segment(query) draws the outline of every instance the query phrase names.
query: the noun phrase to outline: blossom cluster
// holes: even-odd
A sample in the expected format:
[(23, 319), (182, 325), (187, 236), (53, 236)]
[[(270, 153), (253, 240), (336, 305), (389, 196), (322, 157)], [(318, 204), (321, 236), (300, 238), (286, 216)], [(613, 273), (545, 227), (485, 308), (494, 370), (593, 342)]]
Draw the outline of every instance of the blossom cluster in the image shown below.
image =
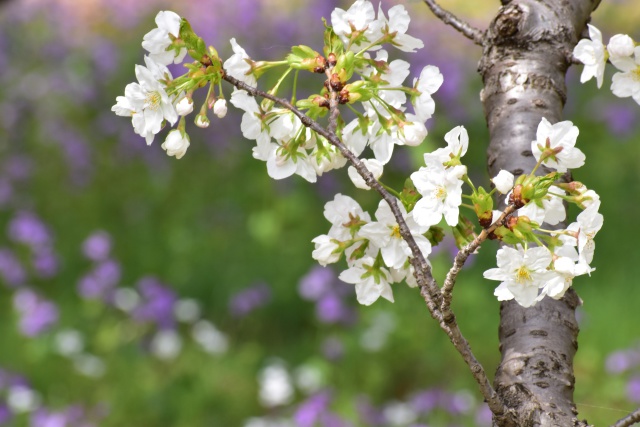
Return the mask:
[(618, 71), (612, 77), (611, 91), (618, 97), (631, 97), (640, 105), (640, 46), (629, 36), (625, 34), (617, 34), (611, 37), (607, 45), (603, 44), (601, 32), (594, 26), (588, 23), (589, 35), (590, 39), (583, 39), (574, 47), (573, 55), (585, 65), (581, 77), (582, 84), (595, 76), (598, 88), (602, 86), (605, 68), (607, 61), (614, 65)]
[[(201, 127), (208, 126), (207, 109), (222, 117), (226, 112), (223, 96), (216, 98), (216, 88), (224, 78), (236, 86), (229, 102), (244, 112), (240, 128), (245, 138), (255, 141), (253, 157), (266, 163), (268, 176), (278, 180), (297, 174), (311, 183), (327, 171), (343, 167), (351, 155), (362, 158), (347, 170), (355, 187), (369, 190), (372, 176), (378, 182), (397, 145), (418, 146), (427, 136), (426, 122), (436, 110), (432, 96), (444, 82), (438, 67), (426, 65), (410, 86), (403, 85), (410, 73), (408, 61), (389, 58), (388, 45), (408, 53), (424, 47), (421, 41), (407, 34), (410, 18), (403, 5), (392, 6), (387, 15), (368, 0), (357, 0), (348, 10), (336, 8), (325, 28), (322, 54), (305, 45), (294, 46), (283, 61), (255, 60), (232, 38), (233, 54), (223, 62), (214, 47), (205, 48), (204, 41), (192, 32), (189, 22), (172, 12), (160, 12), (156, 18), (157, 27), (144, 37), (146, 67), (135, 66), (139, 83), (129, 84), (113, 109), (119, 115), (131, 116), (135, 131), (150, 143), (166, 121), (173, 125), (181, 117), (177, 130), (170, 132), (163, 146), (167, 154), (182, 158), (189, 144), (183, 117), (193, 111), (193, 92), (209, 84), (208, 95), (195, 121)], [(543, 117), (530, 148), (538, 163), (531, 173), (515, 177), (508, 171), (501, 171), (492, 180), (495, 189), (488, 191), (472, 183), (462, 162), (470, 141), (465, 127), (457, 126), (445, 135), (446, 146), (424, 155), (425, 166), (413, 173), (401, 191), (389, 190), (395, 197), (399, 212), (382, 199), (373, 220), (353, 198), (339, 194), (325, 206), (325, 216), (332, 226), (328, 233), (315, 238), (313, 256), (322, 266), (339, 261), (343, 254), (349, 267), (339, 275), (341, 280), (355, 285), (358, 302), (369, 306), (380, 297), (393, 301), (391, 284), (405, 280), (410, 286), (416, 286), (411, 258), (415, 255), (406, 240), (413, 240), (426, 259), (443, 236), (441, 221), (450, 226), (460, 249), (477, 237), (473, 223), (459, 212), (462, 206), (471, 209), (489, 236), (515, 247), (498, 250), (498, 268), (485, 271), (485, 278), (502, 281), (494, 293), (500, 301), (514, 299), (523, 306), (531, 306), (544, 297), (560, 298), (578, 275), (592, 272), (593, 237), (602, 225), (598, 195), (578, 182), (563, 183), (560, 174), (583, 165), (586, 157), (575, 145), (579, 130), (569, 121), (552, 124)], [(634, 97), (639, 67), (630, 57), (636, 53), (628, 36), (615, 36), (605, 53), (602, 43), (581, 41), (574, 54), (586, 64), (583, 81), (596, 75), (600, 86), (605, 56), (626, 73), (614, 77), (614, 94)], [(305, 98), (297, 96), (298, 72), (323, 75), (318, 91)], [(266, 71), (285, 67), (261, 103), (256, 100), (257, 83)], [(584, 212), (565, 230), (546, 230), (541, 224), (557, 225), (566, 219), (565, 202), (577, 204)], [(184, 75), (173, 80), (165, 65), (182, 60), (187, 53), (194, 60)], [(508, 195), (509, 205), (520, 212), (494, 212), (492, 195), (496, 192)], [(291, 100), (276, 97), (293, 75)], [(323, 132), (307, 124), (325, 117), (327, 125)], [(347, 123), (341, 115), (345, 105), (355, 117)], [(543, 176), (534, 174), (542, 165), (556, 171)], [(592, 40), (602, 36), (591, 25)], [(470, 187), (470, 194), (462, 194), (465, 183)]]
[[(188, 52), (182, 37), (189, 37), (189, 27), (179, 15), (170, 11), (162, 11), (157, 14), (155, 21), (158, 26), (144, 36), (142, 46), (149, 54), (143, 58), (146, 65), (135, 65), (135, 74), (138, 81), (125, 86), (125, 94), (116, 98), (117, 103), (111, 109), (119, 116), (131, 117), (135, 133), (145, 138), (148, 145), (152, 144), (155, 137), (168, 122), (172, 126), (182, 117), (177, 128), (169, 132), (162, 146), (169, 156), (174, 156), (178, 159), (184, 156), (190, 144), (190, 139), (185, 130), (184, 117), (193, 111), (192, 95), (194, 86), (198, 86), (212, 78), (202, 74), (195, 79), (174, 79), (167, 65), (182, 62)], [(212, 90), (209, 99), (195, 119), (196, 125), (206, 128), (209, 124), (205, 106), (211, 107), (219, 118), (226, 114), (226, 103), (224, 99), (214, 99)]]

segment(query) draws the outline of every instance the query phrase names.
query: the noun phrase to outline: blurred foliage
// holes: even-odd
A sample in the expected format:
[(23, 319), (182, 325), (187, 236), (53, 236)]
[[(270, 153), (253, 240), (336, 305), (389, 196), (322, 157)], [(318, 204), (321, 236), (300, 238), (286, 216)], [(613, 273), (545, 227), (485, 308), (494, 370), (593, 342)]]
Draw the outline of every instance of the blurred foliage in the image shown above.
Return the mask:
[[(349, 316), (337, 322), (322, 321), (322, 305), (301, 298), (299, 280), (313, 268), (311, 239), (327, 230), (322, 207), (337, 191), (355, 197), (371, 213), (377, 205), (376, 195), (353, 189), (344, 170), (332, 172), (314, 186), (297, 177), (277, 182), (267, 178), (264, 164), (251, 158), (251, 144), (239, 135), (239, 115), (233, 109), (224, 120), (213, 119), (209, 130), (191, 130), (192, 145), (183, 160), (168, 159), (158, 140), (149, 148), (130, 128), (130, 122), (109, 112), (143, 55), (139, 40), (152, 26), (155, 12), (168, 7), (191, 20), (195, 29), (224, 56), (230, 52), (227, 40), (234, 35), (253, 58), (279, 59), (292, 41), (317, 46), (322, 29), (319, 14), (328, 18), (333, 7), (347, 2), (222, 1), (176, 2), (161, 1), (85, 2), (17, 0), (0, 8), (0, 231), (0, 248), (16, 255), (28, 274), (23, 283), (0, 286), (0, 374), (0, 426), (40, 426), (31, 411), (2, 421), (10, 384), (26, 384), (41, 397), (41, 414), (81, 406), (87, 410), (86, 418), (101, 426), (240, 426), (252, 417), (290, 418), (309, 396), (299, 384), (291, 404), (269, 409), (260, 404), (258, 374), (277, 358), (293, 373), (302, 365), (321, 373), (321, 388), (332, 392), (330, 411), (352, 423), (323, 425), (377, 425), (369, 405), (388, 412), (399, 402), (419, 402), (418, 392), (431, 392), (432, 406), (417, 420), (432, 426), (481, 425), (479, 395), (467, 368), (430, 317), (417, 292), (403, 285), (395, 288), (396, 304), (380, 301), (370, 307), (357, 306), (351, 285), (333, 283)], [(640, 263), (636, 263), (640, 190), (638, 106), (591, 85), (577, 86), (578, 70), (571, 69), (566, 117), (580, 128), (579, 146), (587, 154), (587, 165), (574, 175), (601, 194), (606, 225), (597, 240), (596, 270), (591, 277), (575, 279), (576, 288), (586, 304), (580, 309), (580, 349), (576, 358), (576, 400), (581, 417), (597, 425), (617, 419), (633, 408), (626, 391), (629, 374), (611, 374), (604, 369), (609, 353), (634, 346), (639, 335), (635, 324)], [(413, 59), (413, 75), (430, 62), (441, 67), (446, 81), (434, 98), (438, 107), (423, 147), (397, 149), (396, 159), (384, 177), (396, 187), (421, 164), (422, 151), (441, 146), (444, 133), (459, 123), (468, 128), (472, 143), (466, 158), (475, 181), (488, 183), (484, 164), (488, 136), (478, 95), (481, 85), (474, 66), (481, 52), (433, 19), (422, 2), (410, 1), (413, 34), (425, 40), (425, 49)], [(80, 297), (78, 285), (96, 264), (82, 254), (83, 241), (97, 230), (105, 230), (114, 242), (110, 258), (121, 266), (118, 288), (132, 288), (142, 277), (155, 276), (179, 297), (198, 300), (204, 318), (225, 337), (227, 344), (208, 354), (194, 341), (188, 321), (176, 325), (183, 344), (177, 357), (163, 359), (152, 351), (157, 327), (103, 301)], [(490, 374), (499, 361), (497, 334), (499, 304), (492, 295), (494, 284), (482, 279), (482, 272), (495, 263), (495, 247), (490, 242), (459, 277), (454, 305), (462, 330)], [(36, 215), (49, 232), (55, 264), (46, 274), (37, 270), (33, 249), (11, 237), (9, 230), (20, 214), (26, 212)], [(58, 307), (58, 320), (35, 336), (26, 336), (15, 296), (28, 287)], [(105, 373), (81, 374), (77, 359), (60, 355), (55, 344), (61, 330), (78, 330), (85, 339), (85, 353), (99, 357)], [(621, 1), (602, 5), (593, 19), (604, 30), (620, 25), (635, 32), (640, 12)], [(460, 0), (442, 4), (468, 14), (485, 27), (498, 4), (481, 5)], [(234, 297), (262, 282), (269, 291), (242, 315), (232, 311)], [(432, 260), (436, 277), (442, 279), (452, 256), (446, 247)], [(381, 339), (378, 349), (370, 342)]]

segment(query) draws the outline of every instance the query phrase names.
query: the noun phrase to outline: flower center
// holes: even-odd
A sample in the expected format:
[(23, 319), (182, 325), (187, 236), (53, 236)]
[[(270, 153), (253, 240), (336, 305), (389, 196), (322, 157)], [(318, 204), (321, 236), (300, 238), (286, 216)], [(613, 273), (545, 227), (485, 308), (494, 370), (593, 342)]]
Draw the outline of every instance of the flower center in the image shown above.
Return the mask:
[(515, 281), (519, 284), (523, 284), (527, 283), (531, 281), (531, 271), (525, 266), (521, 266), (516, 272), (515, 277)]
[(401, 238), (400, 229), (399, 224), (398, 226), (397, 224), (392, 227), (391, 228), (391, 236), (395, 238)]
[(156, 91), (152, 92), (149, 92), (145, 100), (145, 108), (148, 108), (152, 110), (157, 110), (160, 106), (162, 98), (160, 93)]
[(442, 201), (446, 198), (447, 194), (447, 191), (445, 187), (443, 186), (438, 186), (433, 192), (434, 197), (439, 200)]
[(636, 69), (631, 72), (631, 76), (634, 81), (636, 82), (640, 82), (640, 67), (637, 67)]

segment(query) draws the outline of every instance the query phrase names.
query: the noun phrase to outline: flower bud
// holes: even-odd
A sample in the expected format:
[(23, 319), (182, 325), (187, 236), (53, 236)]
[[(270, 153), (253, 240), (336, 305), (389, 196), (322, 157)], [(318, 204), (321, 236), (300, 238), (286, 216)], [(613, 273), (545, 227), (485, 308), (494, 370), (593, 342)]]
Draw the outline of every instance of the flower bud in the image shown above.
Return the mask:
[(169, 132), (165, 141), (161, 146), (166, 151), (168, 156), (174, 156), (178, 159), (182, 158), (186, 152), (190, 144), (190, 142), (187, 134), (180, 131), (176, 129)]
[(219, 118), (223, 118), (226, 116), (227, 112), (227, 106), (226, 101), (224, 98), (220, 98), (215, 101), (215, 102), (213, 106), (213, 113)]
[(509, 172), (505, 170), (501, 170), (492, 180), (495, 186), (496, 190), (502, 194), (506, 194), (513, 188), (514, 182), (514, 175)]
[(195, 125), (201, 128), (206, 128), (210, 125), (210, 121), (206, 115), (201, 113), (196, 116), (195, 121)]
[(183, 116), (185, 116), (189, 114), (193, 111), (193, 100), (188, 96), (184, 96), (186, 97), (181, 98), (176, 105), (176, 110), (178, 115)]
[(634, 53), (635, 44), (631, 38), (628, 35), (619, 34), (612, 36), (607, 46), (607, 51), (611, 57), (631, 57)]

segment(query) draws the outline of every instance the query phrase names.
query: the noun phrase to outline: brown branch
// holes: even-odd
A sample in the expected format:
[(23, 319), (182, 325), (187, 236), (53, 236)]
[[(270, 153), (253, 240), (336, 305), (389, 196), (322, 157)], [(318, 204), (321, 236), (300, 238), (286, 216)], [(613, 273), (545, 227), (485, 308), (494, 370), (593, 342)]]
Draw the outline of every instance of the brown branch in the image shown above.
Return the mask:
[(333, 66), (325, 71), (328, 79), (327, 82), (327, 87), (330, 92), (329, 107), (329, 123), (327, 128), (328, 132), (333, 133), (337, 130), (338, 118), (340, 114), (339, 108), (338, 96), (338, 92), (334, 90), (333, 86), (331, 84), (331, 78), (333, 71)]
[(453, 27), (453, 28), (478, 45), (483, 46), (485, 38), (485, 33), (478, 29), (463, 21), (450, 12), (444, 9), (437, 4), (435, 0), (423, 0), (427, 5), (435, 16), (441, 20), (444, 23)]
[(499, 226), (503, 225), (508, 215), (512, 214), (516, 209), (514, 205), (508, 205), (498, 219), (489, 227), (485, 229), (470, 243), (459, 251), (454, 260), (453, 266), (449, 271), (446, 277), (442, 288), (443, 300), (441, 308), (444, 317), (446, 317), (446, 313), (450, 311), (450, 306), (452, 299), (452, 292), (456, 282), (457, 276), (461, 270), (469, 256), (485, 241), (492, 232), (496, 230)]
[(369, 186), (378, 192), (389, 205), (398, 223), (401, 235), (411, 249), (413, 257), (409, 260), (414, 268), (416, 278), (423, 298), (432, 317), (437, 320), (440, 326), (445, 332), (456, 349), (461, 355), (470, 368), (472, 375), (479, 385), (480, 391), (494, 414), (499, 415), (507, 414), (507, 410), (493, 389), (482, 366), (475, 357), (467, 341), (462, 334), (455, 320), (455, 316), (451, 316), (445, 321), (441, 314), (442, 294), (427, 262), (415, 241), (398, 206), (396, 197), (390, 194), (375, 178), (358, 157), (351, 152), (334, 133), (329, 131), (294, 106), (287, 99), (279, 98), (249, 85), (225, 73), (223, 79), (254, 96), (260, 96), (275, 102), (289, 110), (300, 119), (303, 124), (325, 138), (331, 144), (337, 147), (341, 153), (355, 168)]
[(637, 410), (620, 419), (614, 424), (610, 427), (627, 427), (639, 422), (640, 422), (640, 409), (637, 409)]

